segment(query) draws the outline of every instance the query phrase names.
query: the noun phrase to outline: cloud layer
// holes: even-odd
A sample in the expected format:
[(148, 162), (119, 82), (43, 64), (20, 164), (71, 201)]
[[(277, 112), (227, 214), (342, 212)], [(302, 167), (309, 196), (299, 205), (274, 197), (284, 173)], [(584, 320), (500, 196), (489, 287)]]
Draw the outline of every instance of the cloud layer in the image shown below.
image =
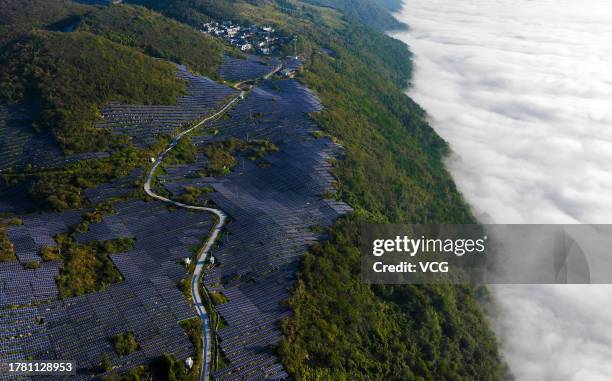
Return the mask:
[[(434, 127), (451, 145), (454, 152), (447, 163), (458, 185), (483, 222), (504, 223), (612, 223), (612, 3), (608, 0), (464, 0), (406, 0), (404, 9), (396, 17), (410, 25), (410, 31), (394, 35), (408, 44), (415, 55), (415, 75), (410, 95), (429, 112)], [(495, 288), (501, 312), (495, 323), (503, 343), (504, 354), (518, 380), (587, 380), (612, 379), (612, 307), (609, 302), (612, 286), (499, 286)]]

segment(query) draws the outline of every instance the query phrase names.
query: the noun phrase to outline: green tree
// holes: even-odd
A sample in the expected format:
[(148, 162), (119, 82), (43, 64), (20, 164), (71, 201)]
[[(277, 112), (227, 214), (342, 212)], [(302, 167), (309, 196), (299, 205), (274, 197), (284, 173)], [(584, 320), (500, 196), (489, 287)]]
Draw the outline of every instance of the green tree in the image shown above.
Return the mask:
[(106, 372), (110, 371), (112, 368), (112, 364), (109, 355), (106, 353), (105, 352), (102, 356), (102, 369)]

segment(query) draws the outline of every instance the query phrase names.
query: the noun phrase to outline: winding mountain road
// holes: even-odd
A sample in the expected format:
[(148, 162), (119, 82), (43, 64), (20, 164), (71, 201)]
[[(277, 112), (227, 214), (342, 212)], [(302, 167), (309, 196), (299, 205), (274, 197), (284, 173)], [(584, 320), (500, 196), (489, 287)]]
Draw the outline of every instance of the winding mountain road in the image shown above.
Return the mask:
[(198, 252), (196, 266), (191, 279), (191, 289), (192, 299), (197, 312), (202, 322), (202, 367), (200, 371), (200, 381), (208, 381), (209, 377), (209, 366), (211, 357), (211, 353), (209, 345), (211, 341), (210, 332), (210, 320), (202, 302), (202, 298), (200, 292), (199, 283), (207, 256), (210, 251), (226, 221), (226, 214), (219, 209), (190, 205), (172, 200), (157, 194), (151, 188), (151, 182), (154, 174), (166, 155), (175, 147), (179, 140), (192, 131), (205, 123), (214, 119), (222, 115), (235, 103), (244, 96), (245, 92), (241, 91), (237, 97), (233, 98), (220, 110), (216, 113), (204, 119), (189, 129), (181, 133), (174, 138), (166, 150), (165, 150), (158, 156), (148, 174), (144, 186), (145, 192), (151, 197), (175, 206), (188, 209), (208, 212), (213, 214), (217, 217), (217, 221), (205, 244)]
[[(209, 381), (209, 366), (211, 359), (211, 351), (209, 346), (211, 341), (211, 337), (210, 320), (202, 302), (202, 297), (200, 293), (199, 283), (207, 256), (210, 251), (226, 221), (227, 217), (223, 210), (212, 208), (185, 204), (165, 197), (157, 194), (151, 189), (151, 183), (155, 172), (165, 157), (178, 143), (181, 139), (193, 131), (206, 123), (215, 119), (223, 115), (230, 107), (244, 98), (248, 91), (243, 88), (245, 81), (237, 83), (234, 88), (240, 91), (238, 95), (232, 98), (217, 112), (205, 118), (190, 128), (180, 133), (174, 138), (166, 149), (158, 155), (153, 165), (147, 175), (143, 190), (151, 197), (174, 206), (194, 210), (209, 212), (216, 216), (217, 221), (203, 247), (197, 252), (197, 260), (195, 269), (191, 279), (191, 289), (192, 299), (197, 312), (202, 322), (202, 357), (200, 375), (200, 381)], [(262, 78), (267, 79), (280, 70), (283, 65), (278, 65)]]

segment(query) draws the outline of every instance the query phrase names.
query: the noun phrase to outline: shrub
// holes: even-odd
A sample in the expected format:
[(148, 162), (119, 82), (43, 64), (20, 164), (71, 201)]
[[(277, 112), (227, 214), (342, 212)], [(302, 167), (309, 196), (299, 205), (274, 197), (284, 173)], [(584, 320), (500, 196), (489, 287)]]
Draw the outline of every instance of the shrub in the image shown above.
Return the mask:
[(133, 333), (134, 332), (125, 332), (113, 336), (112, 341), (113, 348), (118, 355), (123, 356), (127, 355), (136, 351), (139, 349), (139, 346)]

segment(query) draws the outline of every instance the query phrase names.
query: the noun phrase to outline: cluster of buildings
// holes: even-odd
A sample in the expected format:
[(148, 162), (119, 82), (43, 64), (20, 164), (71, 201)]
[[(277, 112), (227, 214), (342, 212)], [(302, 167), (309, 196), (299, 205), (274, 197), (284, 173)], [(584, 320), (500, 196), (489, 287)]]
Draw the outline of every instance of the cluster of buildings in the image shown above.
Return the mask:
[(229, 42), (230, 44), (239, 48), (244, 52), (253, 52), (264, 55), (269, 55), (280, 49), (282, 45), (291, 41), (291, 38), (281, 36), (273, 27), (267, 26), (243, 26), (230, 21), (224, 21), (222, 22), (211, 22), (203, 24), (201, 32), (206, 33), (213, 36), (222, 38)]

